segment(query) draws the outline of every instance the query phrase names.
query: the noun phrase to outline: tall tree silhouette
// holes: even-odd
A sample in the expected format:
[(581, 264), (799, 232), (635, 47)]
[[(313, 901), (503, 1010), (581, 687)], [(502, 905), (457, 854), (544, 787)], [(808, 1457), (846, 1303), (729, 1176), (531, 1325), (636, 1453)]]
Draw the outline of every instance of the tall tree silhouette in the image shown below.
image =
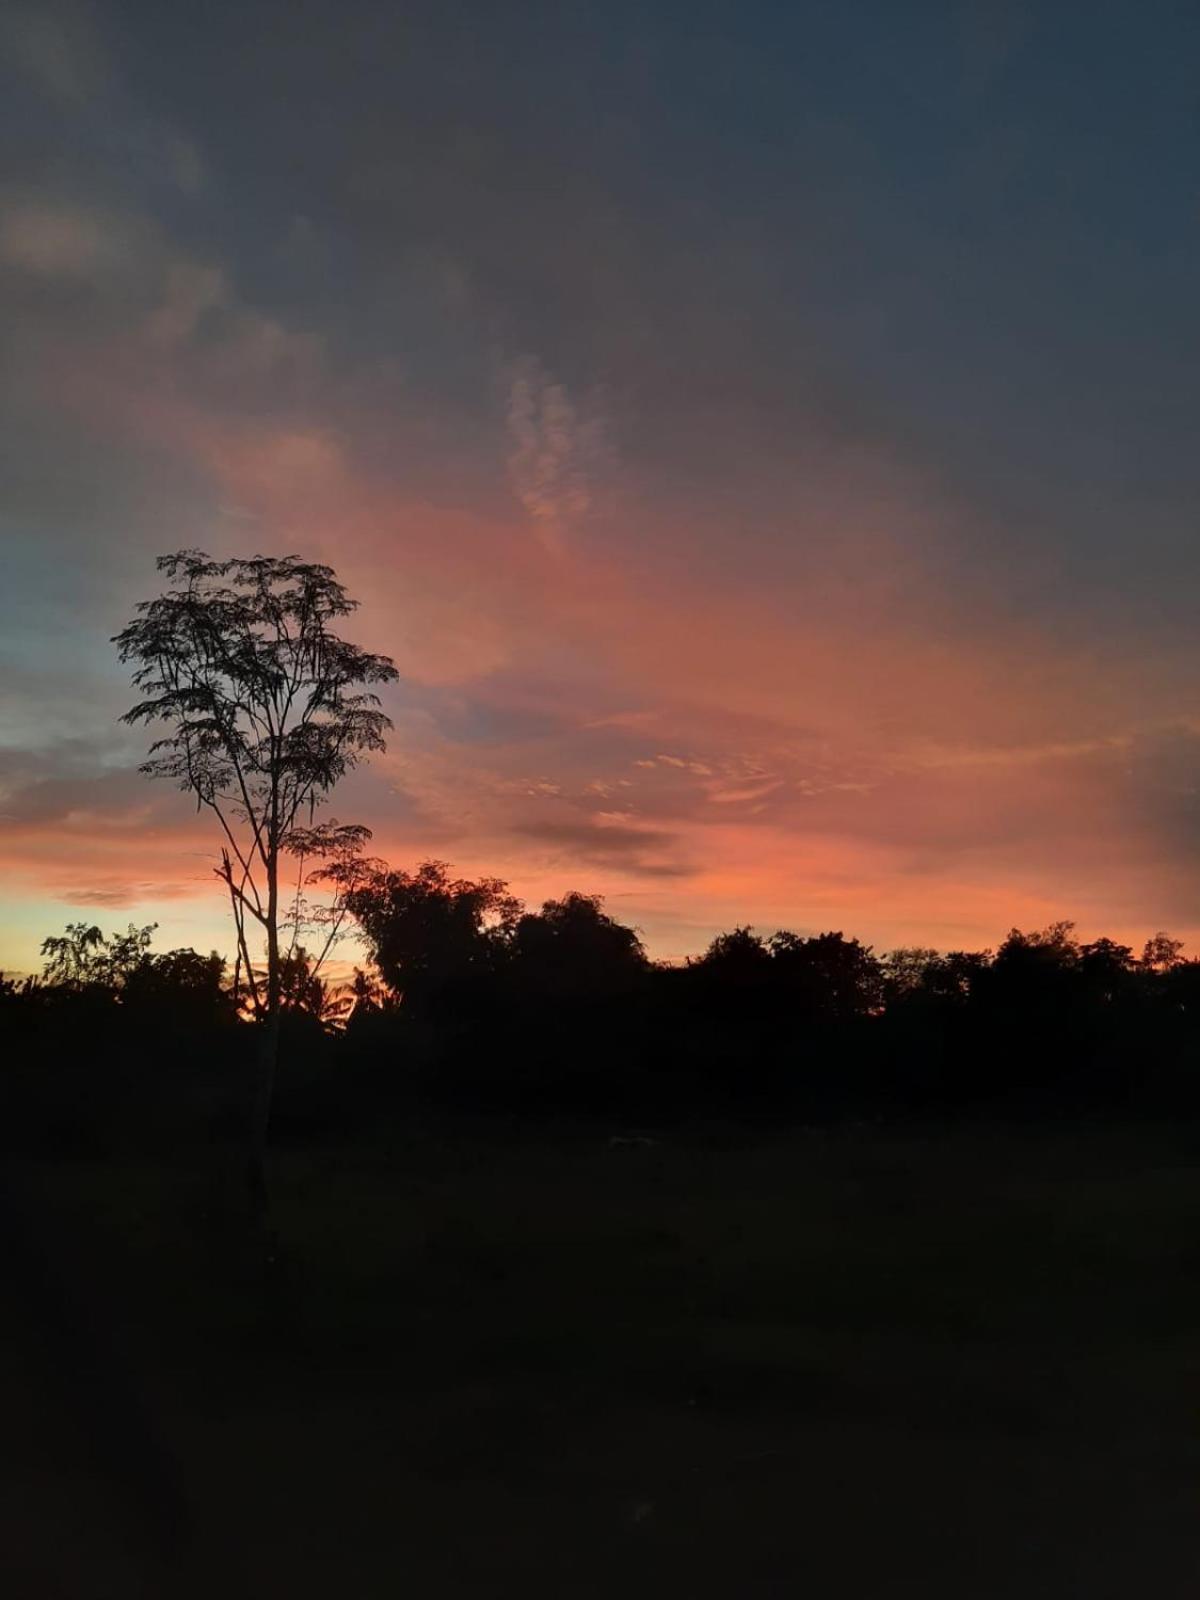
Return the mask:
[[(390, 723), (369, 686), (397, 678), (391, 659), (364, 651), (332, 632), (332, 623), (357, 609), (330, 567), (289, 556), (213, 560), (201, 551), (186, 550), (158, 558), (171, 587), (157, 598), (138, 604), (136, 618), (114, 637), (122, 661), (135, 663), (132, 682), (143, 697), (121, 719), (130, 724), (165, 724), (168, 731), (152, 745), (143, 773), (173, 779), (215, 817), (223, 835), (221, 865), (215, 869), (228, 891), (237, 934), (237, 972), (263, 1030), (251, 1128), (249, 1180), (256, 1203), (265, 1203), (263, 1161), (278, 1050), (284, 964), (280, 944), (280, 864), (294, 831), (366, 752), (382, 750)], [(256, 971), (248, 936), (256, 928), (266, 945), (265, 974)]]

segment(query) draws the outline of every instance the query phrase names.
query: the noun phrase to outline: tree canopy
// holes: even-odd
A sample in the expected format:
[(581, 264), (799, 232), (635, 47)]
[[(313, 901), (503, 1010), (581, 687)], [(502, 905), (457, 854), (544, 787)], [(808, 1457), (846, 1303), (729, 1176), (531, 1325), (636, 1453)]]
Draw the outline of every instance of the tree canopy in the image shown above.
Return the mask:
[[(159, 558), (158, 567), (170, 582), (166, 592), (137, 606), (137, 617), (114, 637), (122, 660), (134, 664), (133, 683), (143, 696), (122, 718), (129, 724), (165, 724), (168, 731), (153, 743), (143, 773), (174, 780), (214, 814), (224, 837), (218, 874), (227, 887), (237, 928), (239, 970), (256, 1011), (269, 1016), (280, 1004), (278, 871), (291, 834), (365, 753), (384, 750), (389, 722), (372, 687), (397, 678), (393, 662), (339, 637), (331, 624), (357, 609), (330, 567), (291, 556), (211, 559), (201, 551), (185, 550)], [(255, 923), (264, 933), (268, 947), (265, 994), (260, 986), (247, 931)]]

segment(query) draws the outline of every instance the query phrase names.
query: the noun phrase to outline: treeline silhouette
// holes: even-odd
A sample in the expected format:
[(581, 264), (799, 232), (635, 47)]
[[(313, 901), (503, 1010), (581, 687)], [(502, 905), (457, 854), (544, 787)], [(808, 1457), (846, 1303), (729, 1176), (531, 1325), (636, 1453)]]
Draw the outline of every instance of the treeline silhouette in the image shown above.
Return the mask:
[[(587, 1117), (647, 1130), (702, 1119), (823, 1120), (950, 1116), (1050, 1117), (1081, 1112), (1157, 1116), (1195, 1110), (1200, 1018), (1200, 961), (1185, 959), (1180, 942), (1158, 933), (1140, 951), (1106, 938), (1082, 943), (1067, 920), (1033, 932), (1013, 929), (995, 951), (874, 950), (842, 932), (762, 934), (737, 926), (681, 967), (651, 962), (636, 931), (610, 916), (599, 898), (576, 892), (527, 912), (500, 879), (461, 879), (433, 860), (408, 873), (376, 862), (341, 886), (340, 910), (354, 920), (370, 960), (343, 984), (321, 976), (295, 930), (282, 963), (283, 1020), (277, 1127), (283, 1137), (366, 1132), (410, 1113)], [(0, 980), (5, 1140), (10, 1144), (90, 1152), (177, 1138), (237, 1136), (245, 1121), (255, 1033), (239, 978), (218, 954), (151, 951), (153, 926), (111, 936), (80, 922), (44, 942), (41, 977)]]

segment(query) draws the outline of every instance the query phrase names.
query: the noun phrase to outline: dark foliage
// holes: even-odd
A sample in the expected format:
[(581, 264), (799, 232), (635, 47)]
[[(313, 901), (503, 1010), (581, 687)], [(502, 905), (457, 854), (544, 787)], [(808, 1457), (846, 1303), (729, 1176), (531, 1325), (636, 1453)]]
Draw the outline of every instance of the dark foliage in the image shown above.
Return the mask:
[(221, 1126), (238, 1102), (249, 1059), (247, 1029), (240, 1027), (222, 956), (183, 949), (156, 954), (148, 950), (154, 926), (106, 937), (98, 927), (76, 923), (43, 944), (44, 976), (19, 982), (0, 978), (0, 1051), (5, 1063), (0, 1083), (5, 1143), (11, 1148), (32, 1145), (85, 1154)]
[(445, 862), (426, 861), (413, 873), (381, 867), (359, 878), (344, 894), (345, 903), (361, 929), (374, 962), (385, 984), (410, 1010), (425, 1015), (483, 986), (505, 966), (521, 906), (499, 879), (453, 879)]
[[(597, 1116), (627, 1125), (659, 1125), (725, 1117), (808, 1121), (937, 1115), (1038, 1117), (1080, 1112), (1174, 1114), (1194, 1108), (1194, 1062), (1200, 1039), (1200, 963), (1183, 960), (1179, 943), (1158, 934), (1140, 954), (1108, 939), (1080, 944), (1070, 923), (1008, 935), (995, 953), (902, 949), (882, 957), (836, 931), (808, 937), (735, 928), (682, 968), (651, 964), (636, 932), (607, 913), (600, 899), (575, 892), (526, 914), (501, 881), (457, 878), (439, 861), (405, 872), (359, 861), (344, 897), (375, 964), (341, 985), (319, 977), (299, 945), (282, 964), (286, 1070), (279, 1088), (280, 1132), (354, 1130), (422, 1108), (476, 1114)], [(98, 928), (76, 923), (45, 943), (42, 979), (0, 981), (6, 1135), (10, 1143), (89, 1149), (174, 1135), (220, 1136), (245, 1118), (255, 1030), (234, 1003), (221, 957), (184, 950), (153, 954), (149, 927), (106, 937)]]

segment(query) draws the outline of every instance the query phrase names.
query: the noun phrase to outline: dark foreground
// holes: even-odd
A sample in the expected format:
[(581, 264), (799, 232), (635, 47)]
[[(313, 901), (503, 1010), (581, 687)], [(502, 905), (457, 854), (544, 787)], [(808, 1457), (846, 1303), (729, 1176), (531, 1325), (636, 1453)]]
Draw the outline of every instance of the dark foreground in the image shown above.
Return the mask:
[(1200, 1142), (1186, 1132), (810, 1133), (752, 1142), (694, 1138), (612, 1146), (604, 1137), (415, 1134), (382, 1152), (282, 1152), (274, 1162), (280, 1258), (264, 1283), (223, 1236), (211, 1173), (195, 1165), (25, 1164), (12, 1173), (20, 1222), (10, 1227), (3, 1382), (3, 1560), (10, 1595), (295, 1597), (702, 1596), (1193, 1597), (1200, 1565)]

